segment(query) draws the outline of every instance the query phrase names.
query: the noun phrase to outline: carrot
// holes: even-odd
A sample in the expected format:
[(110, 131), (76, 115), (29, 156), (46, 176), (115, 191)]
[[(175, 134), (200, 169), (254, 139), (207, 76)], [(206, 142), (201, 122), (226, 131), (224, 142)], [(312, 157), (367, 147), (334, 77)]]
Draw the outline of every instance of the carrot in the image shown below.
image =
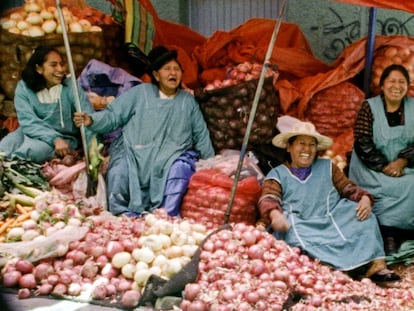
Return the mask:
[(12, 222), (12, 226), (19, 226), (21, 223), (29, 218), (30, 218), (30, 213), (25, 213), (23, 214), (22, 214), (15, 218), (13, 224)]
[(0, 229), (0, 234), (3, 234), (10, 226), (14, 221), (15, 219), (10, 217), (8, 218), (7, 218), (1, 226)]
[(15, 205), (16, 209), (19, 214), (26, 214), (27, 212), (27, 211), (21, 204), (17, 203)]

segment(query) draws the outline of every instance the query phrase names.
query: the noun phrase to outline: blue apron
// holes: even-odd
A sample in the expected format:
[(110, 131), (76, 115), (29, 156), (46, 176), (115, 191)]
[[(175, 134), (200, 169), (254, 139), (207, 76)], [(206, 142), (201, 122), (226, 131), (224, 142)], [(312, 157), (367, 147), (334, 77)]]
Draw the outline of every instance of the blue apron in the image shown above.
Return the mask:
[[(373, 211), (381, 225), (395, 227), (403, 229), (414, 230), (414, 168), (404, 168), (404, 175), (400, 177), (391, 177), (383, 173), (372, 170), (366, 167), (353, 150), (350, 164), (349, 177), (353, 180), (360, 186), (370, 192), (375, 198), (375, 202)], [(398, 157), (398, 153), (414, 142), (414, 99), (405, 99), (404, 106), (405, 125), (390, 127), (386, 118), (383, 104), (380, 96), (368, 100), (373, 116), (374, 120), (373, 124), (374, 142), (377, 148), (386, 156), (389, 161), (393, 161)]]
[(294, 176), (285, 165), (280, 165), (269, 172), (266, 179), (274, 179), (281, 184), (283, 191), (283, 202), (282, 206), (284, 214), (290, 224), (289, 230), (284, 234), (283, 238), (289, 245), (299, 247), (311, 257), (318, 259), (322, 262), (330, 265), (337, 269), (348, 271), (364, 265), (376, 259), (384, 258), (383, 243), (376, 218), (372, 215), (364, 221), (359, 221), (356, 216), (357, 203), (341, 197), (332, 182), (332, 173), (331, 161), (324, 159), (318, 159), (313, 163), (311, 175), (302, 181)]

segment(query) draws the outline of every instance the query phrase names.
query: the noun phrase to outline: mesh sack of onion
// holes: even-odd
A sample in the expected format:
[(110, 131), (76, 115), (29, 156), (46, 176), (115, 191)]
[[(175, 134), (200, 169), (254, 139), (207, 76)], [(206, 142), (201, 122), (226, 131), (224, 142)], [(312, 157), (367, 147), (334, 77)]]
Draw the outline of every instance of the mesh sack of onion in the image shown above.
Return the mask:
[[(225, 215), (229, 202), (230, 195), (233, 185), (233, 179), (219, 170), (212, 168), (198, 170), (192, 177), (189, 184), (187, 192), (184, 197), (180, 210), (181, 217), (193, 219), (201, 223), (209, 224), (213, 228), (224, 224)], [(249, 176), (240, 181), (239, 180), (229, 219), (232, 222), (238, 223), (255, 224), (257, 215), (256, 206), (258, 198), (260, 194), (261, 188), (257, 178), (253, 176)]]
[[(211, 138), (216, 152), (226, 149), (240, 149), (242, 145), (248, 122), (251, 109), (258, 83), (258, 78), (238, 83), (238, 84), (211, 90), (204, 90), (196, 96), (211, 134)], [(250, 136), (249, 137), (249, 144), (269, 143), (272, 139), (278, 113), (278, 98), (273, 85), (273, 77), (267, 77), (264, 82)]]

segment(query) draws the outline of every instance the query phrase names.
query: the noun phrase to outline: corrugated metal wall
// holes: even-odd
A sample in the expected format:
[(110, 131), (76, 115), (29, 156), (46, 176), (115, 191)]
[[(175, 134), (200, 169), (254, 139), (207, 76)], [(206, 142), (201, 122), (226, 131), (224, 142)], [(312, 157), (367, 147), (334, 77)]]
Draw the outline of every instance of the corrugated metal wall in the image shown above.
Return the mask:
[(189, 12), (189, 26), (193, 29), (206, 36), (210, 36), (214, 31), (219, 30), (227, 31), (238, 26), (251, 18), (269, 18), (276, 19), (279, 15), (282, 6), (283, 0), (188, 0)]

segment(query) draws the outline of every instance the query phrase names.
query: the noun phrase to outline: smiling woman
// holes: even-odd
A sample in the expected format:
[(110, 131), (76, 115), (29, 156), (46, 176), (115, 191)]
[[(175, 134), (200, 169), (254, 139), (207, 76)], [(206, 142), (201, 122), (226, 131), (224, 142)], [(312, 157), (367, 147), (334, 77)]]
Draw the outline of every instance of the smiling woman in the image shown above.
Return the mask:
[[(73, 114), (76, 109), (74, 93), (70, 81), (66, 76), (65, 66), (62, 56), (54, 47), (36, 47), (22, 73), (22, 79), (18, 83), (15, 91), (14, 104), (17, 113), (19, 124), (19, 128), (9, 134), (0, 141), (0, 151), (4, 152), (7, 157), (15, 157), (25, 159), (30, 159), (35, 162), (41, 163), (49, 160), (53, 157), (63, 157), (70, 154), (74, 154), (80, 145), (80, 134), (79, 130), (72, 121)], [(80, 102), (84, 111), (90, 112), (94, 110), (84, 92), (80, 92)]]
[(340, 270), (349, 271), (353, 276), (358, 267), (358, 273), (362, 272), (362, 276), (369, 277), (376, 282), (400, 280), (399, 276), (386, 268), (384, 253), (380, 231), (375, 217), (371, 213), (373, 198), (370, 193), (360, 188), (353, 182), (334, 164), (330, 160), (317, 157), (317, 151), (326, 150), (333, 143), (330, 138), (318, 133), (312, 123), (302, 121), (286, 116), (278, 119), (277, 125), (280, 132), (273, 140), (273, 144), (281, 148), (286, 148), (288, 156), (286, 162), (271, 170), (267, 175), (263, 184), (262, 194), (258, 204), (260, 214), (264, 223), (268, 225), (278, 239), (282, 239), (290, 245), (298, 247), (306, 254)]
[(410, 77), (406, 68), (400, 65), (393, 64), (384, 69), (380, 79), (381, 94), (363, 102), (355, 123), (354, 136), (354, 146), (349, 169), (349, 176), (365, 189), (373, 194), (376, 200), (373, 210), (380, 224), (385, 243), (386, 252), (390, 254), (396, 252), (400, 243), (407, 238), (411, 239), (414, 235), (414, 210), (411, 205), (414, 200), (414, 193), (412, 189), (414, 185), (414, 135), (414, 99), (406, 95), (410, 84)]

